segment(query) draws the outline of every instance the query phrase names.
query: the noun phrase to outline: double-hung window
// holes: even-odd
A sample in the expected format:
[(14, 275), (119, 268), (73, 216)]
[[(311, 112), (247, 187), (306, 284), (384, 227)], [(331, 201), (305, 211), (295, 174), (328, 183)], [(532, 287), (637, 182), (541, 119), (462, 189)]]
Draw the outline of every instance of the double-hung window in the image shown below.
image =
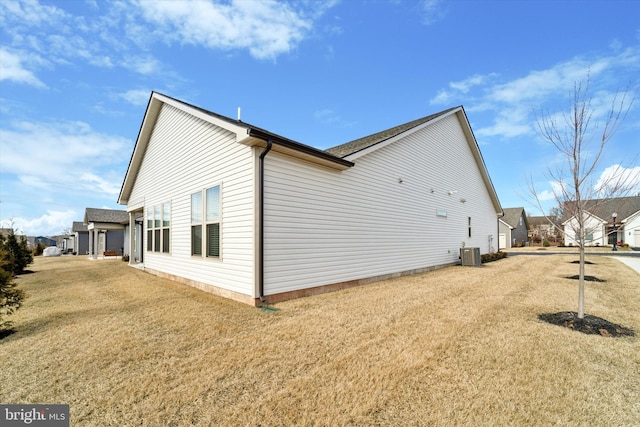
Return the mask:
[(162, 253), (170, 253), (170, 226), (171, 210), (170, 203), (167, 202), (162, 204)]
[(161, 210), (159, 206), (155, 206), (154, 209), (154, 252), (160, 252), (161, 236)]
[(170, 253), (170, 240), (171, 208), (170, 203), (166, 202), (158, 205), (147, 207), (147, 251), (152, 252)]
[(221, 245), (220, 234), (220, 186), (218, 185), (193, 194), (191, 196), (191, 239), (192, 255), (220, 258)]

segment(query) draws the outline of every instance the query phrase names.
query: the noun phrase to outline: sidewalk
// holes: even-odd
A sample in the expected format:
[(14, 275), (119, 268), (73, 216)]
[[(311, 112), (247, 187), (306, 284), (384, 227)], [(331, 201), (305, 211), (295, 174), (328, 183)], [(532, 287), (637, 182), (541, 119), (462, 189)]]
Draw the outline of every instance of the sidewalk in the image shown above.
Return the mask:
[[(586, 252), (587, 257), (595, 255), (601, 256), (605, 256), (616, 259), (632, 268), (640, 274), (640, 251), (623, 250), (614, 252), (609, 248), (589, 248)], [(553, 248), (526, 247), (522, 248), (512, 248), (504, 249), (504, 251), (508, 253), (508, 256), (527, 255), (560, 255), (579, 254), (577, 248), (569, 248), (565, 247), (561, 248)]]
[(616, 259), (625, 264), (636, 270), (639, 274), (640, 272), (640, 258), (636, 257), (609, 257)]

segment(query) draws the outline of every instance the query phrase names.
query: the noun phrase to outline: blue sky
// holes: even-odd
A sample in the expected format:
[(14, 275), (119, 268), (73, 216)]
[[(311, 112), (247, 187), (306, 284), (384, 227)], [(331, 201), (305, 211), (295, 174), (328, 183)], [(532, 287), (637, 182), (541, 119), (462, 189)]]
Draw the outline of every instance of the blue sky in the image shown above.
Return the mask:
[[(85, 207), (123, 208), (116, 201), (152, 89), (235, 119), (240, 106), (243, 120), (294, 140), (324, 149), (451, 107), (463, 104), (503, 207), (523, 206), (534, 215), (526, 182), (530, 176), (543, 196), (550, 194), (553, 184), (546, 176), (547, 168), (559, 161), (557, 152), (538, 137), (533, 110), (545, 109), (550, 114), (561, 114), (571, 106), (573, 83), (590, 75), (595, 121), (601, 120), (615, 93), (640, 86), (640, 1), (479, 1), (261, 0), (187, 2), (153, 1), (1, 1), (0, 8), (0, 220), (30, 235), (55, 235), (83, 218)], [(636, 102), (611, 143), (596, 174), (604, 175), (621, 163), (629, 174), (640, 171), (640, 100)]]

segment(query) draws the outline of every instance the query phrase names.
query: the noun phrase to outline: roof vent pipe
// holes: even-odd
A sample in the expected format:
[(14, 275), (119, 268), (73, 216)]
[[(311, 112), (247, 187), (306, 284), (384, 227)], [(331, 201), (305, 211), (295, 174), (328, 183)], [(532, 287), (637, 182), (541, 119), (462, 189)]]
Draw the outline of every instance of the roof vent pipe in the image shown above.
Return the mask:
[(238, 107), (237, 110), (237, 120), (240, 121), (241, 121), (241, 107)]

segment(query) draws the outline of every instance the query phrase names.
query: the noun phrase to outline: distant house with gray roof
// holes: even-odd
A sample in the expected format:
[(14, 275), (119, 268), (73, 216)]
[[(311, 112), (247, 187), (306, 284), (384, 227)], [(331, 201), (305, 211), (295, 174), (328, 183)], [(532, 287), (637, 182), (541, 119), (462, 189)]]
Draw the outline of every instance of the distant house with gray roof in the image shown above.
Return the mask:
[[(609, 245), (613, 246), (614, 242), (621, 244), (627, 244), (632, 247), (640, 247), (640, 196), (633, 196), (605, 199), (593, 199), (583, 201), (585, 213), (585, 246), (602, 246)], [(579, 240), (576, 216), (565, 216), (563, 223), (565, 240), (565, 245), (578, 245)], [(563, 212), (573, 212), (572, 202), (567, 202), (563, 208)]]
[(89, 233), (86, 225), (82, 222), (78, 221), (73, 221), (71, 229), (71, 235), (73, 242), (73, 253), (76, 255), (89, 255)]
[[(497, 219), (503, 212), (463, 107), (454, 107), (323, 151), (238, 120), (232, 119), (158, 93), (152, 92), (117, 202), (129, 212), (130, 253), (135, 242), (141, 242), (145, 270), (229, 298), (255, 305), (309, 295), (460, 263), (460, 248), (477, 247), (483, 255), (497, 249)], [(133, 226), (140, 215), (144, 218), (143, 230)]]
[(87, 252), (90, 258), (95, 259), (99, 257), (104, 257), (105, 253), (120, 256), (128, 254), (125, 248), (125, 232), (129, 224), (129, 216), (127, 212), (122, 210), (118, 210), (91, 208), (86, 208), (83, 223), (86, 227), (88, 239), (88, 245)]
[(517, 207), (513, 208), (504, 208), (504, 216), (499, 219), (499, 243), (500, 249), (515, 247), (521, 247), (526, 245), (528, 241), (528, 235), (529, 225), (526, 213), (523, 207)]

